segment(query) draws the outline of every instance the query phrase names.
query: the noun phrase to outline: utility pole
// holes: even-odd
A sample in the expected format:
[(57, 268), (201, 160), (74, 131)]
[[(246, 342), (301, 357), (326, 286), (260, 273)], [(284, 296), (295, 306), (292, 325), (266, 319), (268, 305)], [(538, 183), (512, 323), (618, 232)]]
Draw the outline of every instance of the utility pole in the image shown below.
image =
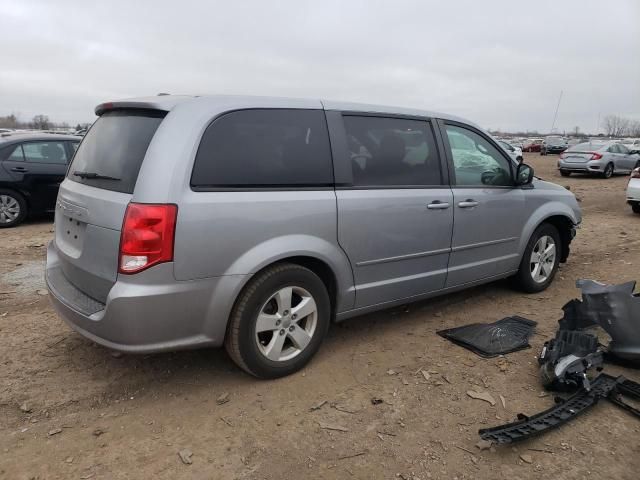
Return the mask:
[(552, 125), (551, 129), (551, 133), (553, 133), (555, 126), (557, 118), (559, 108), (563, 93), (562, 89), (560, 93), (560, 94), (556, 108)]

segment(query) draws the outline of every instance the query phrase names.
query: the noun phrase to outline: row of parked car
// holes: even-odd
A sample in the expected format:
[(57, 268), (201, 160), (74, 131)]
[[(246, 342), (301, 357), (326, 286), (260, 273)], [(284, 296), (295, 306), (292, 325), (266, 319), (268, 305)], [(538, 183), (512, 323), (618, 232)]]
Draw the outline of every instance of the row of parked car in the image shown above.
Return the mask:
[(498, 140), (513, 147), (521, 149), (522, 152), (538, 152), (542, 155), (553, 153), (559, 154), (571, 147), (579, 144), (586, 143), (609, 141), (623, 145), (630, 151), (640, 151), (640, 139), (634, 138), (630, 138), (610, 140), (599, 137), (588, 138), (582, 137), (567, 138), (559, 135), (552, 135), (542, 138), (498, 138)]
[(498, 139), (499, 143), (519, 162), (523, 161), (522, 152), (539, 151), (543, 156), (552, 153), (559, 153), (557, 166), (561, 175), (566, 178), (574, 173), (596, 175), (608, 179), (618, 174), (631, 175), (627, 189), (627, 202), (635, 213), (640, 213), (640, 139), (605, 140), (598, 138), (594, 138), (587, 141), (580, 139), (566, 139), (560, 136), (549, 136), (542, 139), (528, 139), (524, 145), (520, 139)]

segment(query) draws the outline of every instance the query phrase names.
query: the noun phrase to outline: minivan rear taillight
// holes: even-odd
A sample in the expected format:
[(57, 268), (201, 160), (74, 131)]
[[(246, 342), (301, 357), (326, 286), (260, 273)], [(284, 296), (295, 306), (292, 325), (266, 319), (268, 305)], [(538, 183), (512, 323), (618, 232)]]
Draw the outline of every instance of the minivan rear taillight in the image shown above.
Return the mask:
[(127, 207), (121, 233), (118, 272), (125, 274), (131, 274), (139, 272), (156, 264), (173, 260), (174, 238), (177, 213), (177, 206), (169, 204), (152, 204), (130, 203)]

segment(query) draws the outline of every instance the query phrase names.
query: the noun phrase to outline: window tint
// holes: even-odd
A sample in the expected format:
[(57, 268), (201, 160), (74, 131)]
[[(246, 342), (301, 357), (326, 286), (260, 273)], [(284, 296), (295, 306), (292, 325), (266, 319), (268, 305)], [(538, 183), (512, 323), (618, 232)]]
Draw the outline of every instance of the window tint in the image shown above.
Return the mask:
[(6, 158), (7, 161), (24, 161), (24, 157), (22, 147), (21, 145), (17, 145), (13, 150)]
[(72, 148), (72, 152), (73, 152), (77, 151), (79, 144), (81, 143), (73, 141), (75, 142), (70, 142), (70, 144)]
[[(93, 125), (84, 138), (75, 155), (68, 174), (68, 179), (81, 183), (108, 190), (129, 193), (133, 192), (140, 168), (148, 147), (166, 112), (138, 110), (115, 110), (104, 113)], [(112, 177), (117, 180), (111, 180), (95, 178), (83, 178), (74, 174), (74, 172), (82, 172)]]
[(513, 185), (509, 161), (488, 141), (483, 137), (468, 129), (447, 124), (446, 130), (452, 154), (457, 185), (474, 186), (492, 185), (497, 186), (509, 186)]
[(612, 144), (607, 148), (607, 152), (612, 153), (618, 153), (618, 148), (616, 144)]
[(618, 153), (626, 154), (630, 153), (629, 152), (628, 148), (624, 145), (622, 144), (618, 144)]
[(228, 113), (214, 121), (206, 130), (197, 153), (191, 181), (193, 187), (275, 187), (328, 186), (333, 184), (333, 176), (330, 147), (324, 112), (319, 110), (272, 109), (268, 110), (254, 109)]
[(358, 186), (407, 186), (412, 185), (421, 186), (438, 185), (442, 183), (440, 163), (433, 134), (429, 122), (416, 120), (349, 115), (343, 117), (347, 138), (348, 150), (353, 176), (353, 185)]
[(32, 142), (30, 143), (24, 143), (22, 146), (26, 162), (33, 163), (62, 164), (66, 165), (68, 161), (66, 150), (64, 144), (61, 142)]

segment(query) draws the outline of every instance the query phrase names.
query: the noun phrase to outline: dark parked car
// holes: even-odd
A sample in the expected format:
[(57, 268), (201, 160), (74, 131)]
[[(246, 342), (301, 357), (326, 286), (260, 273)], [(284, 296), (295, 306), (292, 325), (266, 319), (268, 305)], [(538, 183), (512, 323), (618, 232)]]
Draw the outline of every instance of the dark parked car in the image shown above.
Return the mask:
[(16, 226), (24, 220), (28, 214), (54, 211), (59, 186), (65, 177), (69, 162), (82, 139), (76, 136), (56, 134), (19, 133), (14, 134), (3, 134), (0, 138), (0, 228)]
[(540, 153), (542, 155), (557, 153), (558, 154), (563, 152), (569, 147), (566, 141), (563, 137), (557, 136), (547, 136), (544, 140), (541, 146)]

